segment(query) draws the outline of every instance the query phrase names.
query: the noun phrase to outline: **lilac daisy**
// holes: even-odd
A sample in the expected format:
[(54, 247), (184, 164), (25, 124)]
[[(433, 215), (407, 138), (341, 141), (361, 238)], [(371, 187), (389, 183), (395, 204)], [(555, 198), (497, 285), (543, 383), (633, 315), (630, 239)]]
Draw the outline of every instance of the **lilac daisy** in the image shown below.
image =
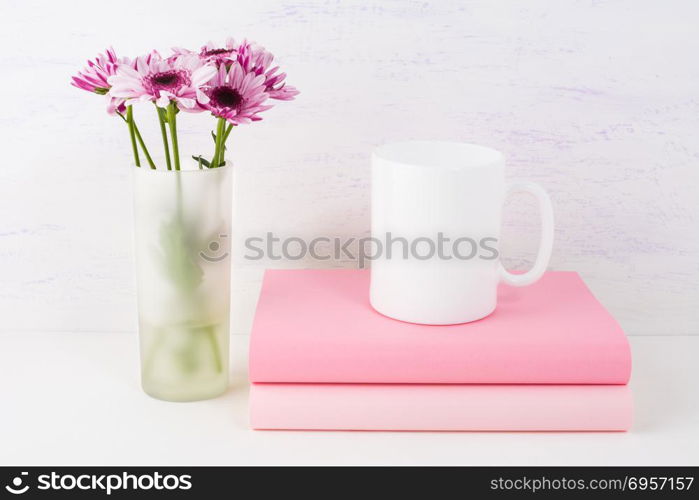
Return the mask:
[(229, 36), (223, 46), (219, 46), (210, 41), (204, 46), (202, 48), (200, 52), (200, 57), (210, 62), (214, 62), (218, 65), (224, 64), (228, 65), (236, 60), (237, 52), (238, 47), (237, 47), (234, 39)]
[(292, 100), (300, 93), (296, 88), (285, 83), (286, 73), (277, 73), (279, 66), (271, 66), (275, 56), (261, 46), (245, 41), (238, 47), (237, 61), (244, 69), (257, 75), (264, 75), (265, 81), (265, 90), (269, 95), (270, 98), (278, 100)]
[[(120, 65), (129, 64), (129, 60), (125, 58), (117, 58), (115, 51), (110, 47), (105, 52), (105, 54), (98, 54), (94, 61), (89, 60), (86, 67), (75, 76), (73, 76), (71, 84), (80, 89), (100, 95), (104, 95), (108, 93), (111, 86), (108, 81), (110, 77), (116, 74), (117, 69)], [(109, 96), (107, 111), (112, 114), (118, 111), (122, 113), (126, 110), (123, 101), (124, 100)]]
[(226, 40), (224, 45), (219, 45), (211, 41), (204, 45), (199, 52), (192, 51), (188, 49), (177, 47), (172, 48), (174, 58), (187, 55), (198, 54), (201, 59), (209, 63), (214, 63), (217, 67), (223, 64), (228, 66), (236, 61), (238, 48), (233, 38), (229, 37)]
[(107, 81), (110, 76), (115, 75), (118, 66), (120, 62), (112, 48), (108, 48), (104, 54), (98, 54), (94, 61), (88, 60), (87, 65), (82, 71), (78, 72), (77, 76), (73, 76), (71, 84), (76, 87), (84, 90), (102, 95), (106, 95), (111, 85)]
[(230, 124), (237, 125), (260, 120), (259, 113), (273, 107), (262, 104), (270, 97), (266, 92), (264, 75), (257, 75), (251, 72), (247, 72), (238, 64), (232, 64), (228, 70), (224, 64), (220, 66), (215, 76), (203, 87), (203, 91), (207, 98), (207, 102), (199, 101), (203, 108), (210, 110), (214, 116), (226, 119)]
[(196, 55), (184, 55), (163, 59), (156, 51), (144, 56), (137, 57), (132, 66), (122, 65), (117, 68), (116, 74), (108, 78), (108, 83), (112, 85), (109, 94), (114, 97), (124, 99), (127, 105), (134, 102), (153, 101), (157, 106), (164, 108), (172, 101), (176, 102), (185, 111), (200, 111), (196, 105), (198, 101), (203, 104), (208, 101), (208, 97), (201, 91), (201, 87), (216, 74), (216, 68), (202, 60)]

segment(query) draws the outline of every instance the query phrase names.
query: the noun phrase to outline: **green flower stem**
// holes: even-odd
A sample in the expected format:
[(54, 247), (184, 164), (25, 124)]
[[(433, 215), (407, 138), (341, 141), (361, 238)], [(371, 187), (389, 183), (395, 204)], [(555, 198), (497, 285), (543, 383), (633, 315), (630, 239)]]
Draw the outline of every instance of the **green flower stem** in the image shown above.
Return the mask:
[(225, 161), (226, 142), (231, 131), (233, 127), (233, 124), (228, 124), (228, 125), (223, 136), (222, 142), (222, 146), (220, 155), (221, 159), (221, 163), (222, 165)]
[(233, 129), (233, 124), (229, 123), (225, 132), (224, 137), (224, 144)]
[(180, 171), (180, 163), (178, 143), (177, 135), (176, 122), (176, 104), (171, 101), (167, 108), (167, 118), (170, 130), (170, 136), (172, 143), (175, 170)]
[(215, 146), (215, 150), (213, 158), (211, 164), (211, 168), (216, 168), (219, 166), (221, 153), (221, 145), (224, 132), (225, 120), (224, 118), (218, 118), (217, 123), (217, 128)]
[(150, 166), (151, 169), (156, 169), (156, 166), (153, 161), (145, 144), (137, 126), (134, 120), (133, 125), (136, 137), (136, 138), (142, 149)]
[(156, 106), (156, 110), (158, 115), (163, 144), (165, 155), (166, 162), (168, 171), (172, 169), (170, 154), (165, 123), (165, 115), (167, 111), (163, 109)]
[[(138, 128), (132, 116), (131, 122), (133, 123), (133, 127), (136, 138), (141, 146), (145, 154), (151, 168), (156, 170), (156, 167), (151, 157), (145, 144)], [(129, 120), (121, 113), (117, 111), (116, 115), (117, 114), (127, 125), (130, 128)]]
[(225, 126), (226, 122), (224, 118), (219, 118), (217, 137), (218, 141), (218, 150), (217, 163), (216, 167), (220, 167), (223, 161), (223, 137), (225, 134)]
[(136, 142), (135, 133), (135, 125), (133, 119), (133, 113), (132, 106), (127, 106), (127, 116), (126, 120), (128, 125), (133, 154), (135, 163), (137, 167), (140, 167), (140, 159)]

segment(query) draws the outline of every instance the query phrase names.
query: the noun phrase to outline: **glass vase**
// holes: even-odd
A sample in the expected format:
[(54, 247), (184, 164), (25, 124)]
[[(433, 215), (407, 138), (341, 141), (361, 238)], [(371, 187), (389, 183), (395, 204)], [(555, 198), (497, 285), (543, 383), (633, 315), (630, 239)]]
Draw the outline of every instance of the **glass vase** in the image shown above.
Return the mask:
[(139, 333), (142, 387), (146, 393), (158, 399), (173, 401), (191, 401), (212, 398), (224, 393), (228, 387), (230, 291), (231, 167), (176, 171), (154, 170), (134, 167), (134, 201)]

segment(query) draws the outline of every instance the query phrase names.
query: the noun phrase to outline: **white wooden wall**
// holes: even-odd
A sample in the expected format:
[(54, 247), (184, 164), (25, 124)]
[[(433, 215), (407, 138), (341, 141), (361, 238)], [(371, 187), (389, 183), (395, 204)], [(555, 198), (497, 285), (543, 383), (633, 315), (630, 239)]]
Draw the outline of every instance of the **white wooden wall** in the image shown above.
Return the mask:
[[(125, 1), (112, 5), (91, 1), (72, 2), (0, 1), (0, 142), (0, 330), (125, 331), (134, 329), (134, 278), (132, 269), (129, 146), (124, 124), (103, 114), (102, 100), (68, 86), (70, 75), (110, 43), (122, 55), (136, 55), (152, 47), (164, 50), (174, 45), (197, 48), (209, 39), (222, 40), (229, 34), (256, 39), (272, 50), (302, 94), (296, 102), (278, 104), (260, 123), (237, 130), (230, 141), (236, 168), (236, 241), (271, 230), (286, 235), (367, 236), (369, 224), (369, 152), (377, 143), (408, 138), (440, 138), (482, 143), (507, 152), (509, 178), (540, 181), (554, 198), (558, 226), (552, 268), (578, 270), (630, 334), (699, 334), (699, 3), (691, 0), (563, 1), (559, 0), (387, 1)], [(515, 199), (508, 207), (503, 249), (510, 267), (526, 268), (536, 250), (536, 216), (532, 203)], [(205, 117), (184, 117), (181, 122), (185, 152), (197, 152), (210, 145)], [(235, 286), (242, 290), (256, 271), (237, 254)], [(154, 117), (138, 113), (148, 141), (157, 145)], [(254, 293), (248, 293), (247, 310), (254, 304)], [(348, 265), (334, 262), (302, 265)]]

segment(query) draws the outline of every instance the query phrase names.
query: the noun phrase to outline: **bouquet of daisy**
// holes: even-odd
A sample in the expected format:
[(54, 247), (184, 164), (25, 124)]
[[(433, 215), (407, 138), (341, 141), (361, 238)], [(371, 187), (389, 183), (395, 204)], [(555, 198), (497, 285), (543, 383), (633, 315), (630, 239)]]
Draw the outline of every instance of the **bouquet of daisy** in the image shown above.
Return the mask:
[(141, 167), (141, 153), (151, 169), (158, 169), (138, 128), (133, 109), (133, 104), (148, 102), (152, 103), (159, 122), (165, 159), (165, 167), (169, 170), (181, 170), (181, 163), (177, 132), (177, 116), (180, 111), (191, 113), (209, 112), (216, 120), (213, 133), (214, 149), (210, 156), (196, 155), (191, 156), (199, 168), (216, 168), (225, 165), (225, 145), (233, 127), (260, 120), (260, 113), (270, 109), (272, 100), (292, 100), (299, 93), (294, 87), (286, 84), (286, 76), (273, 62), (274, 56), (262, 47), (246, 40), (238, 44), (230, 37), (222, 47), (211, 42), (196, 51), (175, 47), (167, 58), (154, 51), (134, 58), (118, 57), (112, 48), (88, 62), (85, 68), (72, 78), (72, 86), (106, 97), (108, 113), (118, 116), (126, 123), (130, 137), (135, 166)]
[[(159, 399), (185, 401), (210, 398), (224, 392), (228, 384), (228, 354), (230, 299), (230, 262), (228, 245), (231, 228), (231, 168), (226, 165), (226, 143), (234, 127), (259, 120), (274, 100), (292, 100), (299, 92), (285, 82), (286, 76), (273, 62), (272, 54), (259, 45), (246, 41), (239, 43), (230, 38), (222, 47), (209, 42), (199, 52), (175, 47), (167, 58), (154, 51), (132, 59), (118, 57), (111, 48), (92, 61), (71, 80), (74, 86), (105, 97), (108, 113), (120, 117), (127, 126), (133, 153), (134, 179), (135, 232), (142, 386), (147, 393)], [(187, 156), (187, 165), (182, 165), (177, 132), (178, 114), (182, 113), (210, 113), (214, 118), (212, 152)], [(158, 120), (164, 155), (158, 166), (137, 125), (134, 106), (143, 102), (140, 113), (150, 108), (151, 116)]]

